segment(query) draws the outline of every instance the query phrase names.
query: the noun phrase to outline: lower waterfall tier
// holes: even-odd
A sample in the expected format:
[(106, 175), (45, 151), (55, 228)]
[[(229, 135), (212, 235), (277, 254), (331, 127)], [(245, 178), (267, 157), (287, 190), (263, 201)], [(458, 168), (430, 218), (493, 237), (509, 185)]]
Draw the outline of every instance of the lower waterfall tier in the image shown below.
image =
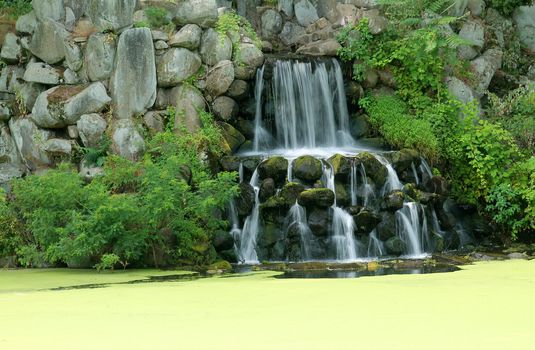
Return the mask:
[(228, 216), (231, 226), (230, 233), (234, 240), (234, 251), (219, 252), (237, 262), (252, 264), (262, 261), (328, 261), (347, 262), (392, 256), (419, 257), (438, 251), (456, 249), (471, 242), (470, 227), (470, 216), (461, 214), (459, 209), (447, 196), (447, 185), (443, 179), (433, 175), (426, 161), (413, 151), (403, 150), (398, 152), (375, 153), (363, 152), (346, 155), (336, 154), (328, 158), (311, 156), (289, 157), (277, 156), (227, 157), (220, 161), (224, 170), (239, 172), (241, 194), (229, 206)]

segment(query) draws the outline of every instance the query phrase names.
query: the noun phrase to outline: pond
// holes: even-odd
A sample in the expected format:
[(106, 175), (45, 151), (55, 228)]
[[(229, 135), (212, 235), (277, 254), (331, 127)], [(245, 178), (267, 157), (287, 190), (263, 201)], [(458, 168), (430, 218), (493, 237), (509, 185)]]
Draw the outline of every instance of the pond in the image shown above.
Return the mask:
[[(283, 349), (465, 349), (470, 348), (493, 349), (532, 348), (535, 343), (534, 321), (535, 309), (535, 261), (512, 260), (497, 262), (484, 262), (463, 266), (457, 272), (443, 273), (390, 275), (373, 277), (332, 279), (275, 278), (280, 272), (251, 272), (226, 276), (197, 279), (189, 272), (144, 270), (98, 274), (94, 271), (38, 270), (0, 270), (0, 350), (129, 349)], [(149, 275), (159, 283), (128, 283), (134, 281), (146, 281)], [(100, 287), (76, 289), (66, 288), (86, 285)]]

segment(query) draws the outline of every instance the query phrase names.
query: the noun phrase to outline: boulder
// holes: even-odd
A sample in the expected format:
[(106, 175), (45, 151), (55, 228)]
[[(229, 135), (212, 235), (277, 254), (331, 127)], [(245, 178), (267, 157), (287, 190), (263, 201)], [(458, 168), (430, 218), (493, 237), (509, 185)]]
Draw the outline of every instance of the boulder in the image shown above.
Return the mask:
[(174, 19), (174, 22), (180, 25), (192, 24), (196, 24), (204, 28), (212, 27), (216, 24), (218, 17), (218, 7), (215, 0), (184, 0), (186, 1), (179, 2), (177, 8)]
[(33, 107), (38, 96), (44, 91), (45, 91), (46, 87), (40, 84), (34, 83), (25, 83), (18, 89), (20, 97), (27, 111), (32, 111)]
[(9, 101), (1, 101), (0, 104), (0, 122), (7, 121), (11, 118), (11, 114), (12, 114), (11, 110), (10, 103)]
[(87, 85), (68, 86), (58, 86), (41, 93), (38, 97), (33, 108), (31, 118), (38, 126), (46, 128), (63, 128), (69, 125), (74, 125), (82, 115), (99, 112), (111, 101), (103, 84), (99, 82), (86, 86)]
[(328, 208), (332, 206), (335, 202), (335, 194), (332, 190), (325, 188), (315, 188), (313, 189), (305, 190), (299, 195), (298, 199), (298, 203), (303, 206), (309, 208), (313, 207), (324, 208)]
[(85, 52), (85, 66), (88, 78), (92, 81), (98, 81), (107, 79), (111, 76), (114, 66), (116, 50), (116, 42), (115, 35), (108, 33), (107, 34), (101, 33), (95, 33), (89, 37)]
[(268, 178), (266, 179), (265, 179), (261, 182), (260, 187), (259, 198), (261, 202), (264, 202), (269, 198), (275, 195), (277, 190), (276, 187), (275, 182), (272, 178)]
[(233, 249), (234, 245), (234, 239), (231, 234), (225, 231), (216, 231), (213, 237), (212, 242), (213, 245), (217, 252), (225, 251), (228, 250)]
[(175, 119), (175, 124), (176, 132), (180, 132), (183, 127), (189, 132), (192, 133), (197, 132), (201, 126), (201, 122), (199, 112), (204, 110), (206, 102), (201, 92), (193, 86), (186, 84), (180, 86), (173, 89), (170, 94), (171, 96), (171, 104), (176, 108)]
[(223, 122), (218, 122), (222, 135), (225, 141), (225, 148), (226, 153), (235, 153), (246, 140), (244, 136), (230, 124)]
[(532, 52), (535, 52), (535, 5), (530, 6), (521, 6), (516, 9), (513, 14), (513, 19), (516, 26), (517, 32), (521, 42)]
[(226, 60), (220, 62), (209, 71), (206, 78), (206, 90), (211, 96), (216, 97), (225, 93), (226, 93), (229, 88), (234, 80), (234, 67), (231, 61)]
[(200, 45), (201, 41), (202, 29), (198, 25), (194, 24), (187, 24), (171, 37), (169, 44), (172, 47), (181, 47), (185, 48), (189, 50), (196, 50)]
[(232, 43), (230, 39), (227, 35), (220, 35), (218, 32), (211, 28), (209, 28), (203, 33), (200, 46), (200, 54), (202, 58), (203, 63), (208, 65), (213, 66), (222, 61), (226, 60), (230, 60), (232, 57)]
[(378, 187), (382, 187), (385, 183), (387, 178), (388, 172), (385, 166), (374, 156), (368, 152), (363, 152), (358, 154), (355, 158), (355, 166), (359, 166), (361, 164), (364, 166), (367, 176), (373, 180)]
[(51, 165), (51, 160), (43, 148), (44, 143), (49, 139), (54, 137), (54, 133), (46, 130), (40, 129), (29, 118), (18, 119), (12, 118), (9, 122), (10, 131), (19, 152), (24, 162), (29, 169), (34, 170)]
[(246, 43), (240, 43), (238, 48), (236, 57), (234, 59), (234, 65), (235, 75), (236, 79), (249, 80), (253, 79), (256, 74), (257, 68), (261, 67), (264, 62), (265, 57), (261, 50), (257, 48), (254, 44)]
[(64, 42), (65, 62), (68, 68), (76, 72), (82, 68), (83, 64), (82, 52), (79, 46), (73, 41), (65, 40)]
[(144, 115), (143, 120), (146, 127), (148, 128), (150, 135), (154, 136), (155, 134), (163, 132), (165, 129), (165, 119), (167, 116), (167, 111), (149, 111)]
[(248, 91), (249, 91), (249, 87), (247, 81), (237, 79), (233, 81), (227, 92), (227, 95), (232, 98), (237, 100), (241, 100), (247, 97)]
[(293, 0), (278, 0), (278, 4), (277, 8), (279, 12), (283, 12), (286, 16), (290, 18), (293, 17), (294, 13), (294, 7)]
[(53, 67), (45, 63), (39, 62), (32, 62), (27, 65), (23, 78), (27, 82), (34, 83), (38, 83), (46, 85), (57, 85), (61, 83), (63, 76), (63, 71), (59, 69)]
[(129, 119), (122, 119), (114, 121), (112, 136), (112, 150), (117, 154), (129, 160), (136, 161), (140, 159), (145, 150), (145, 143), (140, 130), (133, 120)]
[(449, 9), (451, 15), (456, 17), (460, 17), (465, 14), (468, 4), (468, 0), (454, 0)]
[(159, 59), (157, 67), (158, 86), (165, 87), (175, 86), (198, 72), (202, 64), (201, 59), (198, 54), (195, 53), (184, 48), (173, 48), (168, 51)]
[(375, 35), (379, 34), (383, 32), (387, 29), (388, 25), (388, 21), (385, 17), (381, 15), (380, 9), (371, 9), (363, 12), (363, 17), (368, 19), (368, 25), (371, 33)]
[(434, 176), (431, 178), (426, 180), (423, 185), (424, 189), (429, 192), (432, 193), (440, 195), (445, 196), (449, 193), (448, 186), (449, 188), (447, 181), (443, 178), (439, 176)]
[(92, 114), (87, 114), (81, 116), (77, 123), (77, 128), (82, 142), (85, 147), (91, 147), (95, 148), (99, 146), (102, 140), (105, 131), (107, 127), (107, 121), (98, 114), (94, 113)]
[(17, 19), (16, 26), (16, 30), (18, 33), (27, 34), (33, 34), (37, 26), (37, 17), (36, 19), (35, 11), (30, 11), (29, 13), (21, 16)]
[(313, 4), (308, 0), (298, 0), (294, 6), (295, 14), (297, 21), (301, 26), (306, 27), (318, 20), (319, 18), (317, 11)]
[(136, 6), (137, 0), (89, 0), (87, 6), (86, 13), (98, 30), (102, 32), (107, 31), (120, 32), (133, 24), (133, 16)]
[(313, 183), (321, 178), (323, 172), (322, 169), (322, 165), (321, 161), (311, 156), (302, 156), (293, 161), (293, 175), (299, 179), (304, 181)]
[(279, 37), (282, 43), (287, 46), (293, 46), (299, 44), (303, 36), (306, 35), (306, 31), (304, 27), (301, 26), (288, 21), (285, 24), (281, 33)]
[(394, 169), (395, 169), (397, 173), (401, 173), (411, 168), (413, 163), (417, 168), (420, 164), (421, 160), (420, 154), (416, 150), (412, 149), (402, 149), (402, 150), (388, 154), (388, 156)]
[(55, 64), (61, 62), (65, 57), (64, 42), (68, 36), (68, 33), (63, 26), (53, 21), (45, 20), (38, 23), (33, 36), (29, 47), (32, 54), (48, 64)]
[(262, 26), (261, 31), (263, 37), (268, 38), (276, 35), (280, 33), (282, 29), (283, 24), (283, 20), (281, 16), (278, 11), (272, 9), (268, 9), (262, 14), (261, 19)]
[(19, 38), (13, 33), (9, 32), (5, 36), (3, 44), (1, 48), (0, 54), (0, 58), (5, 61), (9, 63), (17, 63), (21, 60), (22, 56), (22, 48), (20, 44)]
[(253, 187), (248, 183), (243, 182), (239, 184), (239, 195), (235, 201), (236, 205), (236, 209), (240, 217), (244, 217), (248, 216), (252, 212), (255, 202), (255, 191)]
[(399, 191), (393, 191), (385, 196), (383, 202), (381, 206), (382, 209), (394, 212), (402, 208), (403, 208), (403, 204), (405, 199), (405, 196), (403, 192)]
[(388, 254), (397, 255), (401, 255), (405, 252), (406, 248), (406, 246), (405, 242), (398, 237), (390, 237), (385, 243), (385, 247), (388, 253)]
[(381, 221), (382, 220), (381, 216), (372, 210), (368, 208), (363, 208), (357, 215), (353, 215), (357, 232), (363, 234), (367, 234), (374, 230)]
[(333, 38), (328, 39), (310, 43), (299, 48), (297, 51), (298, 54), (301, 54), (313, 56), (329, 56), (336, 57), (339, 48), (341, 47), (337, 40)]
[(281, 190), (279, 194), (280, 200), (285, 206), (290, 207), (296, 203), (300, 193), (305, 190), (305, 186), (301, 184), (293, 182), (288, 182), (290, 183), (285, 184)]
[(446, 84), (451, 95), (461, 102), (465, 104), (472, 102), (476, 99), (475, 93), (472, 88), (462, 81), (455, 77), (447, 77), (446, 80)]
[(120, 37), (117, 49), (115, 67), (111, 77), (110, 90), (113, 101), (114, 115), (120, 119), (126, 119), (138, 114), (142, 114), (153, 105), (156, 99), (157, 90), (157, 81), (154, 51), (150, 29), (147, 28), (127, 29)]
[(71, 141), (63, 139), (53, 138), (46, 141), (43, 146), (43, 150), (52, 156), (70, 156), (72, 152), (72, 145)]
[[(0, 165), (7, 163), (11, 164), (21, 169), (21, 161), (19, 153), (15, 142), (8, 126), (4, 123), (0, 123)], [(0, 179), (0, 183), (6, 182), (1, 178)]]
[(396, 217), (394, 213), (386, 212), (381, 212), (380, 214), (381, 218), (381, 222), (376, 227), (377, 236), (381, 241), (385, 241), (392, 237), (396, 236)]
[(231, 98), (226, 96), (218, 96), (214, 101), (212, 105), (212, 111), (216, 117), (222, 120), (227, 121), (231, 120), (238, 114), (239, 108), (238, 104)]
[(477, 97), (482, 97), (488, 88), (493, 77), (496, 71), (501, 68), (502, 62), (503, 52), (499, 49), (490, 49), (486, 51), (482, 55), (471, 62), (471, 66), (474, 76), (475, 86), (474, 86)]
[(459, 33), (460, 37), (471, 42), (473, 44), (470, 46), (463, 45), (458, 49), (459, 57), (463, 60), (470, 60), (476, 57), (485, 44), (485, 28), (482, 22), (479, 20), (471, 19), (473, 20), (467, 20), (463, 25)]
[(88, 3), (88, 1), (80, 0), (64, 0), (64, 4), (66, 8), (69, 8), (72, 12), (74, 16), (74, 19), (77, 20), (81, 18), (84, 14), (86, 10)]
[(467, 6), (472, 15), (478, 17), (482, 15), (485, 10), (486, 7), (485, 0), (468, 0), (468, 2)]
[(271, 157), (260, 164), (258, 168), (260, 179), (272, 178), (278, 184), (284, 183), (287, 175), (288, 166), (288, 162), (285, 158), (278, 156), (274, 156), (276, 157)]
[(324, 237), (329, 236), (329, 229), (331, 226), (331, 215), (328, 209), (313, 208), (308, 216), (308, 225), (311, 231), (315, 236)]
[(50, 20), (59, 22), (65, 18), (65, 7), (64, 0), (32, 0), (32, 7), (36, 17), (39, 21)]

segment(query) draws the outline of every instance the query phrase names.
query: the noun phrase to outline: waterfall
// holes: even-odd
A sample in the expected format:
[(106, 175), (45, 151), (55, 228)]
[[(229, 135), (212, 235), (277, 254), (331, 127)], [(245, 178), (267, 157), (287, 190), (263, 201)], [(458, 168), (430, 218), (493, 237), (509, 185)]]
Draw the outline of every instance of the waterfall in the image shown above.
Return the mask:
[(243, 162), (240, 162), (239, 167), (239, 179), (240, 183), (244, 182), (244, 169)]
[(263, 109), (262, 111), (263, 98), (262, 96), (264, 88), (264, 74), (265, 66), (257, 71), (256, 79), (255, 94), (256, 105), (255, 116), (255, 121), (254, 125), (255, 129), (254, 133), (253, 148), (254, 152), (258, 152), (262, 149), (266, 149), (270, 147), (270, 136), (268, 131), (264, 129), (263, 122)]
[(312, 255), (313, 237), (310, 229), (308, 225), (306, 216), (306, 212), (305, 208), (301, 206), (296, 202), (291, 208), (285, 221), (286, 233), (287, 236), (289, 231), (292, 227), (296, 227), (299, 233), (301, 241), (301, 257), (303, 261), (308, 261), (312, 259)]
[(259, 178), (258, 169), (256, 169), (253, 174), (250, 183), (253, 186), (255, 194), (255, 202), (253, 210), (250, 216), (247, 217), (244, 223), (239, 239), (239, 244), (237, 247), (237, 255), (240, 262), (250, 264), (258, 263), (258, 257), (255, 249), (256, 247), (256, 241), (260, 227), (260, 209), (259, 190), (260, 192), (259, 183)]
[(384, 186), (382, 191), (382, 195), (387, 194), (393, 191), (397, 190), (401, 190), (403, 186), (399, 179), (397, 173), (393, 167), (390, 162), (387, 161), (384, 157), (379, 155), (375, 155), (376, 159), (380, 162), (386, 167), (387, 171), (387, 180)]
[(352, 206), (356, 206), (358, 205), (357, 198), (358, 186), (356, 165), (353, 162), (351, 166), (350, 179), (350, 190), (351, 204)]
[(414, 163), (414, 162), (411, 163), (411, 167), (413, 174), (414, 179), (415, 177), (415, 181), (416, 185), (418, 185), (420, 184), (420, 180), (417, 172), (416, 167)]
[(397, 222), (397, 235), (403, 240), (407, 246), (406, 254), (410, 256), (420, 256), (424, 254), (425, 250), (425, 246), (429, 244), (429, 236), (428, 232), (427, 219), (425, 215), (425, 209), (423, 205), (414, 202), (404, 203), (404, 207), (396, 212)]
[[(364, 165), (360, 163), (357, 171), (357, 165), (353, 163), (351, 166), (350, 179), (350, 190), (351, 206), (358, 206), (358, 198), (359, 190), (361, 191), (362, 202), (362, 206), (369, 206), (374, 198), (375, 194), (373, 186), (369, 184)], [(361, 179), (362, 179), (360, 189), (359, 188), (357, 172)]]
[(385, 252), (384, 244), (378, 239), (376, 230), (373, 230), (370, 234), (370, 238), (368, 247), (367, 254), (369, 258), (379, 257), (385, 255), (386, 250)]

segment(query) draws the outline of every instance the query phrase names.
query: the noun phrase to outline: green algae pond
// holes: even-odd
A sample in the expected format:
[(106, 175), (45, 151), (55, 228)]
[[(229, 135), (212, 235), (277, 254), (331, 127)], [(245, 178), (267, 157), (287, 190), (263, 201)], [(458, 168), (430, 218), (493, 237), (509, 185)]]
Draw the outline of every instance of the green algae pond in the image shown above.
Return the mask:
[(457, 272), (411, 275), (399, 275), (338, 279), (276, 279), (280, 272), (257, 272), (196, 279), (188, 272), (145, 270), (108, 273), (66, 270), (0, 270), (0, 350), (163, 349), (282, 349), (412, 349), (535, 349), (535, 261), (511, 260), (498, 262), (484, 262), (463, 266)]

